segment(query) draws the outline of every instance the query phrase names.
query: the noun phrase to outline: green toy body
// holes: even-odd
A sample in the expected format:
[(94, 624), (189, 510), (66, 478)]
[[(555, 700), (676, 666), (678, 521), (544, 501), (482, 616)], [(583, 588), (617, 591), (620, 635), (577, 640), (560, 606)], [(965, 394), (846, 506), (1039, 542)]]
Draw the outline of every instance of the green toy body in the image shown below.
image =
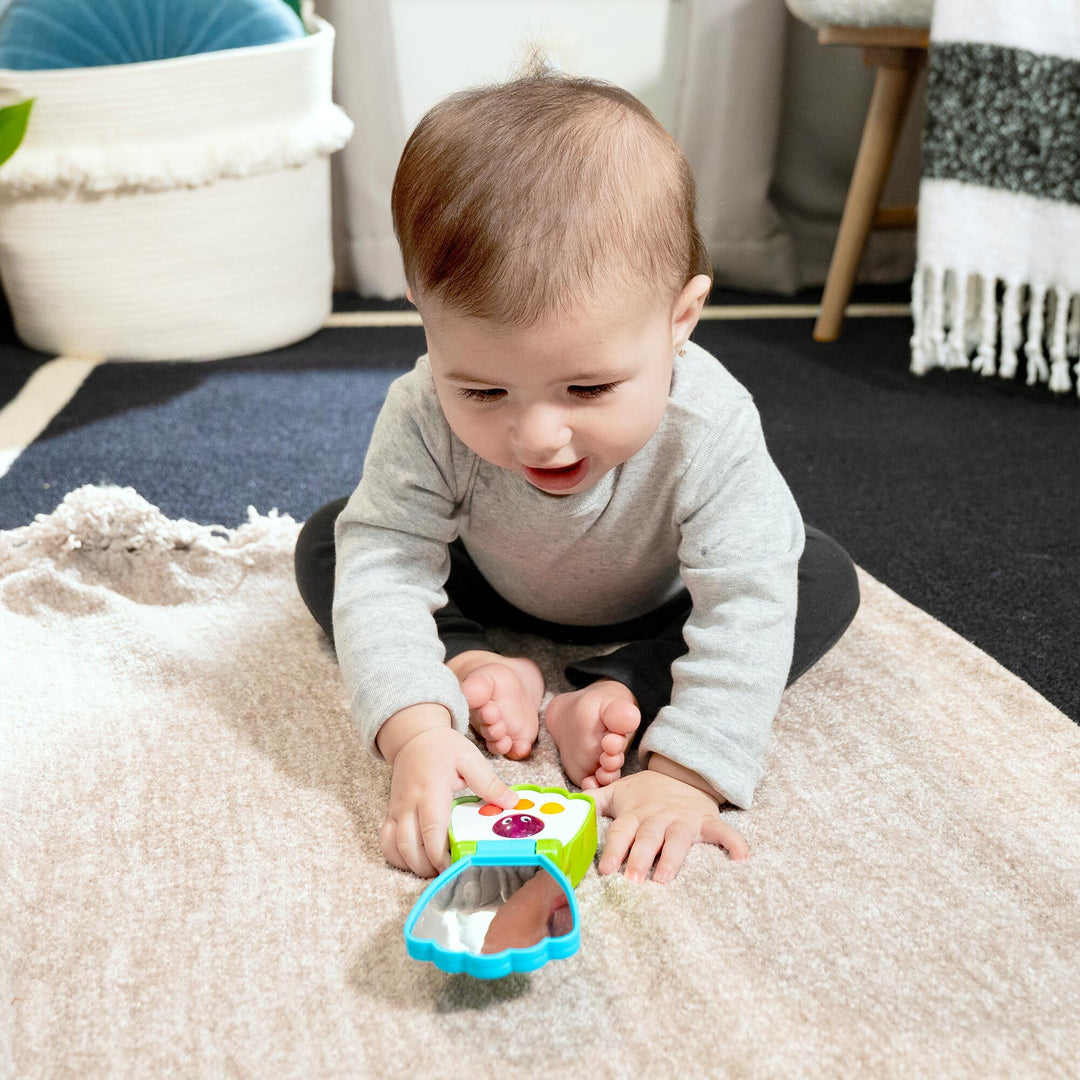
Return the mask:
[(514, 839), (535, 839), (535, 851), (548, 857), (566, 876), (575, 888), (586, 873), (597, 848), (597, 827), (594, 801), (586, 793), (572, 794), (560, 787), (538, 787), (534, 785), (514, 785), (513, 790), (523, 794), (516, 808), (507, 811), (472, 796), (456, 799), (452, 808), (449, 833), (452, 862), (476, 852), (478, 843)]

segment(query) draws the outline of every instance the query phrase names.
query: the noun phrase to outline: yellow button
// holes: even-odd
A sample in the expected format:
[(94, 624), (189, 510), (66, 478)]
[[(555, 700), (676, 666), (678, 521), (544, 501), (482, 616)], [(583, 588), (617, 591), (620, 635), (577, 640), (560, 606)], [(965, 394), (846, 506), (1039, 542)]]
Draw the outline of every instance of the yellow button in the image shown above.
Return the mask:
[(563, 812), (565, 808), (561, 803), (549, 802), (541, 806), (540, 809), (541, 813), (550, 814), (555, 814)]

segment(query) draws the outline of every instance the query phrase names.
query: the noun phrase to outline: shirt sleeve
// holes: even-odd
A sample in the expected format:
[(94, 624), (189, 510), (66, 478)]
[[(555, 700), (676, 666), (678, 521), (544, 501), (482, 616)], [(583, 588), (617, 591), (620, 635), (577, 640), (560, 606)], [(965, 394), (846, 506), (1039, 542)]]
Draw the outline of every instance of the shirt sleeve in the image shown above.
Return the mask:
[(416, 370), (394, 381), (374, 427), (361, 480), (339, 517), (335, 528), (336, 566), (333, 617), (335, 646), (357, 728), (371, 754), (382, 759), (375, 740), (381, 725), (398, 710), (425, 702), (442, 704), (450, 711), (455, 729), (468, 730), (468, 707), (455, 677), (444, 664), (445, 650), (438, 636), (433, 613), (446, 603), (445, 585), (450, 565), (447, 545), (457, 536), (453, 439), (433, 393), (425, 395), (422, 374)]
[(677, 504), (680, 570), (693, 606), (683, 632), (689, 651), (673, 663), (673, 697), (648, 728), (639, 747), (643, 759), (656, 752), (698, 773), (730, 803), (746, 808), (763, 773), (761, 761), (789, 671), (793, 652), (798, 566), (805, 539), (803, 522), (793, 497), (767, 451), (756, 407), (747, 396), (712, 428), (682, 477)]

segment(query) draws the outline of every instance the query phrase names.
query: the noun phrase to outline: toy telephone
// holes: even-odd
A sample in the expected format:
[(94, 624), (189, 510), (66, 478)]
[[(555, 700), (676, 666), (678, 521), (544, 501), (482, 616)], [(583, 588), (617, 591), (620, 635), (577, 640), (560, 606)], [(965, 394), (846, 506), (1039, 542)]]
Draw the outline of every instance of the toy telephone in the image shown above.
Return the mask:
[(404, 934), (408, 954), (415, 959), (432, 961), (442, 970), (488, 979), (536, 969), (549, 960), (573, 956), (581, 943), (574, 889), (587, 871), (597, 848), (596, 807), (588, 794), (571, 794), (561, 788), (515, 785), (522, 798), (510, 811), (471, 796), (454, 800), (449, 831), (452, 864), (423, 891), (405, 923)]

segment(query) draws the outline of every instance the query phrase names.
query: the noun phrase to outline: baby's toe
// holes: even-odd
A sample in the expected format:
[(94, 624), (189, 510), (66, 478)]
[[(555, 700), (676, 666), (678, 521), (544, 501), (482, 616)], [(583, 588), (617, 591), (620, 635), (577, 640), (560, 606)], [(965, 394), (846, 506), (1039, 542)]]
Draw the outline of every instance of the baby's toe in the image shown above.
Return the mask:
[(622, 753), (614, 754), (601, 753), (599, 757), (599, 767), (604, 770), (610, 772), (618, 773), (625, 761), (625, 757)]
[(620, 699), (611, 702), (602, 710), (601, 719), (608, 732), (624, 737), (631, 735), (640, 724), (640, 711), (635, 705), (628, 701)]
[(526, 758), (530, 755), (532, 748), (532, 744), (525, 740), (512, 741), (511, 747), (505, 752), (505, 756), (513, 760), (522, 760)]
[(607, 770), (599, 767), (593, 775), (598, 786), (605, 786), (612, 783), (620, 777), (620, 770)]
[(477, 718), (483, 726), (489, 738), (500, 738), (507, 732), (501, 708), (493, 702), (488, 702), (475, 711)]
[(477, 710), (491, 701), (495, 691), (494, 682), (490, 676), (480, 672), (475, 672), (461, 681), (461, 688), (470, 709)]
[(622, 755), (627, 745), (627, 736), (609, 732), (602, 737), (600, 744), (601, 753), (606, 753), (610, 755)]
[(509, 753), (512, 747), (512, 741), (509, 736), (504, 736), (497, 740), (485, 740), (485, 745), (490, 753), (497, 756), (511, 756)]

